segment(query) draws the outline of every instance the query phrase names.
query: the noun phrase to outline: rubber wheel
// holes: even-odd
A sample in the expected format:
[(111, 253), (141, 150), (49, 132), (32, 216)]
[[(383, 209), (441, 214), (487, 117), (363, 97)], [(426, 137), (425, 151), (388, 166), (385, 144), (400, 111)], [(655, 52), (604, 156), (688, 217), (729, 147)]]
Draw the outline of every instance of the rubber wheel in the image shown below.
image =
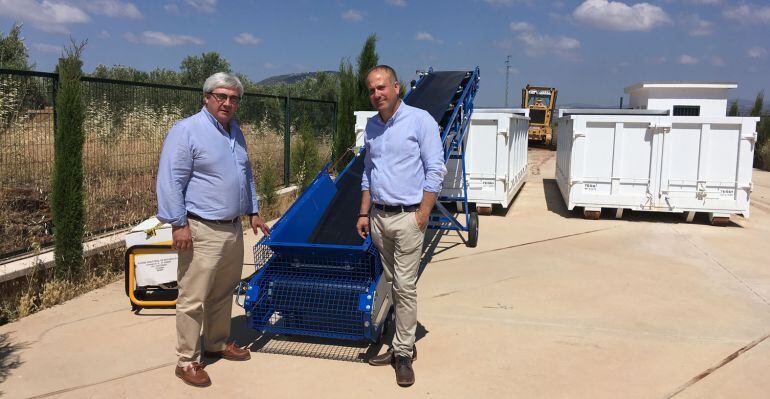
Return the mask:
[(722, 227), (726, 226), (729, 222), (729, 217), (713, 217), (711, 221), (711, 225), (714, 226), (718, 226)]
[(468, 239), (466, 243), (468, 247), (474, 248), (477, 246), (478, 238), (478, 214), (475, 212), (471, 212), (469, 216), (468, 229), (469, 230), (468, 235)]
[(599, 220), (601, 215), (601, 211), (588, 211), (584, 210), (583, 215), (584, 219), (593, 220)]

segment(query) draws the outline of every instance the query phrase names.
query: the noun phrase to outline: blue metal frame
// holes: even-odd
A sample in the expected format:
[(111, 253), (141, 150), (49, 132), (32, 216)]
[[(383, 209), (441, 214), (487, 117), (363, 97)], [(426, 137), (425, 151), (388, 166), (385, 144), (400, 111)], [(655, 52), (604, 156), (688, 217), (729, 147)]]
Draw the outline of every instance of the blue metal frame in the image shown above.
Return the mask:
[[(341, 339), (378, 341), (386, 322), (390, 306), (381, 292), (377, 293), (377, 287), (386, 292), (380, 257), (369, 236), (359, 245), (311, 244), (310, 238), (322, 215), (337, 193), (337, 183), (355, 163), (356, 158), (333, 180), (326, 165), (312, 182), (273, 227), (271, 235), (261, 240), (253, 249), (257, 271), (246, 284), (242, 282), (238, 292), (246, 292), (243, 304), (250, 326), (264, 332), (312, 336)], [(473, 100), (478, 89), (479, 71), (478, 66), (472, 73), (441, 133), (445, 163), (450, 159), (461, 159), (464, 191), (462, 197), (440, 197), (436, 205), (440, 215), (432, 215), (429, 228), (468, 231), (469, 220), (464, 152), (464, 139), (473, 109)], [(466, 219), (464, 225), (448, 212), (441, 202), (464, 200)], [(421, 76), (414, 87), (419, 86), (425, 76)]]

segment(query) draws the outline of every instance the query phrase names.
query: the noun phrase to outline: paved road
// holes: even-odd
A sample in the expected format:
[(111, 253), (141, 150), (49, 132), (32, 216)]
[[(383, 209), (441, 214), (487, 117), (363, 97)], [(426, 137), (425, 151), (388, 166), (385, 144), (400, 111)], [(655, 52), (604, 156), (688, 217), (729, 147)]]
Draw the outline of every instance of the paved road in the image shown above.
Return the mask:
[(3, 398), (48, 397), (74, 398), (195, 397), (332, 397), (337, 398), (390, 397), (396, 393), (410, 397), (466, 398), (474, 397), (525, 398), (766, 398), (770, 389), (770, 305), (770, 254), (770, 173), (755, 171), (751, 220), (734, 218), (728, 227), (711, 227), (702, 216), (689, 225), (680, 216), (627, 212), (622, 221), (608, 215), (597, 221), (588, 221), (566, 210), (554, 182), (554, 151), (530, 150), (530, 177), (510, 209), (481, 218), (479, 247), (470, 250), (457, 235), (440, 236), (419, 283), (420, 356), (415, 365), (417, 383), (406, 391), (396, 386), (392, 368), (372, 368), (358, 361), (372, 348), (261, 337), (244, 326), (239, 307), (234, 312), (234, 334), (239, 343), (252, 345), (253, 359), (245, 363), (218, 361), (207, 366), (214, 385), (206, 389), (189, 388), (174, 377), (174, 320), (170, 311), (145, 311), (139, 316), (130, 312), (122, 281), (0, 328), (0, 390)]

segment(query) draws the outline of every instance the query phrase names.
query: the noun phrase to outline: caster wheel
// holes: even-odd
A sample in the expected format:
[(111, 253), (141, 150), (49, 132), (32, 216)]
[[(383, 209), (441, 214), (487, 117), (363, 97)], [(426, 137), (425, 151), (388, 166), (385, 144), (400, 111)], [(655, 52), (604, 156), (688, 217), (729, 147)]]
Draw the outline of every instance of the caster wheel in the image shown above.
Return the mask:
[(468, 227), (469, 231), (468, 235), (467, 246), (473, 248), (477, 246), (478, 238), (478, 214), (475, 212), (471, 212), (469, 216), (469, 220)]

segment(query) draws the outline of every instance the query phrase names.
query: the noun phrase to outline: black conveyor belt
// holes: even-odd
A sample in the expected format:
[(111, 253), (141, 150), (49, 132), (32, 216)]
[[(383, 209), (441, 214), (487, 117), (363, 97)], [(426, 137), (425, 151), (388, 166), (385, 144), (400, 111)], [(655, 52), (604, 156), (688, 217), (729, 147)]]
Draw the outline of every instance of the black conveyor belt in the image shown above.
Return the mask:
[[(336, 186), (338, 190), (309, 238), (309, 243), (336, 245), (361, 245), (363, 241), (356, 231), (356, 225), (360, 208), (361, 188), (361, 179), (364, 167), (364, 152), (362, 152), (344, 174), (338, 179)], [(424, 77), (416, 88), (412, 90), (405, 100), (408, 105), (427, 110), (440, 126), (446, 117), (447, 110), (451, 110), (450, 105), (455, 98), (459, 96), (458, 91), (469, 75), (467, 71), (443, 71), (432, 72)]]
[(361, 245), (363, 240), (356, 231), (356, 225), (360, 209), (361, 193), (361, 183), (364, 166), (364, 156), (365, 152), (361, 152), (352, 165), (341, 176), (336, 183), (337, 191), (310, 237), (309, 242), (316, 244), (351, 245)]
[(423, 109), (430, 113), (440, 126), (445, 114), (451, 102), (456, 95), (457, 90), (461, 87), (463, 81), (469, 73), (466, 71), (442, 71), (438, 72), (433, 72), (423, 77), (418, 86), (413, 89), (405, 100), (408, 105)]

